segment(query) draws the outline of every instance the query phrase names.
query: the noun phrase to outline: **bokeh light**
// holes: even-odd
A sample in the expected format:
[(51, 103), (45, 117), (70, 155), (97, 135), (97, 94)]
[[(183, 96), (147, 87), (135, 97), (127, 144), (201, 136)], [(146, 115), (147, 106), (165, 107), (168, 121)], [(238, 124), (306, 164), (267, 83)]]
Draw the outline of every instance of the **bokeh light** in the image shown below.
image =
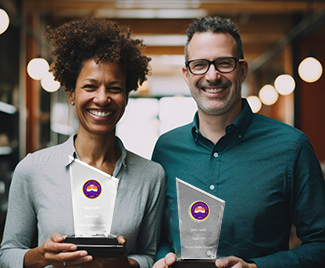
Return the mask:
[(287, 74), (282, 74), (277, 77), (274, 83), (275, 87), (275, 88), (279, 94), (284, 95), (288, 95), (294, 91), (295, 87), (295, 82), (292, 76)]
[(9, 17), (5, 10), (1, 9), (0, 10), (0, 34), (4, 33), (7, 29), (9, 25), (10, 22)]
[(57, 81), (55, 81), (53, 75), (51, 73), (47, 72), (47, 73), (41, 80), (41, 84), (44, 89), (45, 90), (49, 92), (54, 92), (59, 89), (60, 85), (61, 84)]
[(49, 69), (49, 65), (47, 61), (45, 59), (41, 58), (34, 58), (28, 63), (27, 67), (27, 71), (30, 77), (35, 80), (40, 80), (47, 74)]
[(247, 100), (253, 112), (255, 113), (259, 112), (262, 106), (262, 104), (260, 100), (257, 96), (251, 96), (247, 97)]
[(278, 94), (274, 87), (272, 85), (268, 84), (262, 87), (259, 93), (259, 97), (263, 104), (268, 105), (273, 105), (278, 99)]
[(300, 64), (298, 68), (298, 73), (302, 80), (309, 83), (316, 82), (321, 76), (323, 72), (323, 69), (321, 63), (316, 59), (312, 57), (307, 57), (309, 58), (305, 58)]

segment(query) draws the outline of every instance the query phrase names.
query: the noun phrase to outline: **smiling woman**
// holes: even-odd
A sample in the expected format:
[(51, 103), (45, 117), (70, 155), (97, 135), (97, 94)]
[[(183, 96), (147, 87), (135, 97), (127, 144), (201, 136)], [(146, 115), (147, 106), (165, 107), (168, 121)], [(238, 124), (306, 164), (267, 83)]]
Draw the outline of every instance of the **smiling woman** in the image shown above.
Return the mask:
[[(127, 103), (128, 94), (126, 91), (126, 77), (122, 65), (119, 63), (113, 63), (109, 61), (101, 61), (97, 63), (92, 59), (88, 59), (85, 63), (77, 79), (75, 90), (69, 92), (69, 102), (75, 103), (77, 116), (79, 120), (79, 134), (83, 132), (88, 132), (88, 135), (107, 134), (113, 140), (115, 136), (115, 131), (112, 131), (124, 113), (125, 107)], [(78, 137), (75, 141), (78, 142)]]
[[(106, 20), (93, 17), (86, 18), (69, 22), (55, 29), (49, 28), (47, 34), (54, 47), (53, 55), (54, 61), (49, 69), (67, 92), (70, 104), (75, 107), (79, 123), (78, 133), (72, 136), (65, 143), (30, 154), (18, 164), (12, 180), (7, 219), (0, 251), (0, 267), (63, 267), (68, 266), (79, 267), (152, 267), (156, 251), (161, 224), (164, 200), (164, 180), (165, 174), (161, 166), (126, 150), (122, 142), (115, 134), (116, 125), (124, 114), (130, 91), (135, 90), (144, 82), (149, 71), (149, 58), (141, 54), (140, 49), (144, 46), (140, 40), (131, 38), (129, 29)], [(77, 250), (74, 244), (62, 243), (65, 235), (74, 234), (74, 225), (69, 170), (69, 155), (119, 179), (118, 188), (110, 233), (117, 235), (120, 243), (125, 243), (127, 258), (95, 258), (83, 250)], [(37, 228), (38, 234), (38, 247), (30, 249), (32, 237)]]

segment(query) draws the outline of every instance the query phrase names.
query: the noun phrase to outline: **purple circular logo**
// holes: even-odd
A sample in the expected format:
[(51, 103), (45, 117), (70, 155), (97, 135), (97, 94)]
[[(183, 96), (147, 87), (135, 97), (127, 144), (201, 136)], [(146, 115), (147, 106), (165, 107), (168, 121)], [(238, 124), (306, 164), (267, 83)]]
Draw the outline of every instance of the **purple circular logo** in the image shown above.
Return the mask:
[(201, 201), (195, 201), (190, 207), (189, 211), (192, 218), (197, 221), (202, 221), (206, 219), (208, 217), (209, 213), (209, 208), (207, 204), (205, 202)]
[(84, 183), (83, 188), (83, 192), (87, 198), (94, 199), (96, 198), (101, 194), (102, 188), (99, 182), (93, 179), (91, 179)]

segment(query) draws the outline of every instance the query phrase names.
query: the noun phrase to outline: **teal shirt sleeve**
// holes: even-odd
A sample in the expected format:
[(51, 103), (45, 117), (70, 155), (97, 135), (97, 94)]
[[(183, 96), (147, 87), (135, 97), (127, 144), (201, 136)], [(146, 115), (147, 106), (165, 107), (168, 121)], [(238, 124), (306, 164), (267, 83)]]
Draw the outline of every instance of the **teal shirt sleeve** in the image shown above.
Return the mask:
[(320, 166), (313, 149), (306, 136), (302, 136), (301, 141), (301, 146), (296, 153), (296, 158), (292, 167), (292, 174), (290, 188), (290, 215), (292, 222), (296, 227), (297, 235), (303, 244), (292, 250), (282, 251), (263, 257), (253, 259), (251, 260), (257, 264), (258, 268), (289, 267), (305, 268), (306, 267), (325, 267), (325, 233), (324, 229), (325, 223), (325, 191), (324, 180)]

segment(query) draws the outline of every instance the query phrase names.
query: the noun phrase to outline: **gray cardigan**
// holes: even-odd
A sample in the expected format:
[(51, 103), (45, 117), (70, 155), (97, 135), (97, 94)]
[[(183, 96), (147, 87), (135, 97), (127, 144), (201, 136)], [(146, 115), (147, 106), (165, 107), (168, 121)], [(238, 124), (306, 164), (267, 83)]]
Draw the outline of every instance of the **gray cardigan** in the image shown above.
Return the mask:
[[(29, 249), (35, 229), (38, 228), (38, 244), (42, 245), (55, 231), (65, 235), (74, 234), (69, 167), (69, 155), (73, 156), (76, 152), (74, 146), (74, 139), (72, 135), (65, 143), (38, 151), (28, 155), (18, 164), (15, 170), (10, 188), (8, 213), (0, 253), (0, 268), (23, 267), (24, 255)], [(126, 247), (128, 257), (137, 261), (141, 267), (151, 267), (153, 264), (159, 238), (162, 219), (165, 191), (165, 173), (160, 165), (126, 150), (120, 140), (116, 138), (117, 145), (121, 148), (122, 154), (116, 165), (113, 176), (119, 179), (119, 184), (112, 224), (111, 233), (124, 236), (127, 242)]]

